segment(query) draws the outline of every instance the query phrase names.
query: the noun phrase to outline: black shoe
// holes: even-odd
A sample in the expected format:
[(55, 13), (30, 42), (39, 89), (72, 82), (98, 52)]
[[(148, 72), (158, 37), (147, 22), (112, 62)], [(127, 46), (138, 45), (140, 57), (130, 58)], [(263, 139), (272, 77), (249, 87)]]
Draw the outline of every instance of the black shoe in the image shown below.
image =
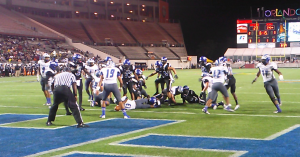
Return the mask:
[(79, 124), (75, 127), (80, 128), (85, 128), (89, 127), (89, 125), (82, 123), (80, 124)]
[(152, 95), (154, 96), (158, 94), (160, 93), (157, 92)]
[(80, 108), (80, 111), (85, 111), (85, 109), (84, 108)]
[(48, 121), (47, 123), (46, 121), (46, 125), (49, 126), (54, 125), (52, 123)]
[(111, 97), (110, 99), (110, 104), (115, 104), (113, 100), (112, 99)]
[(66, 115), (72, 115), (72, 113), (71, 112), (67, 112)]

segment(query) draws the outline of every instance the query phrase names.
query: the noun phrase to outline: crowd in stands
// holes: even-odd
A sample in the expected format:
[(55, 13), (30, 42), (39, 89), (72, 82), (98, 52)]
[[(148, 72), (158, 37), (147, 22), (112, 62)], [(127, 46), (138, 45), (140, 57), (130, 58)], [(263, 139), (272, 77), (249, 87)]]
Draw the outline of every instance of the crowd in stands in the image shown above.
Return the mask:
[[(83, 57), (83, 62), (89, 58), (93, 58), (97, 63), (102, 59), (98, 56), (95, 56), (87, 51), (86, 52), (73, 48), (67, 49), (60, 45), (60, 41), (54, 41), (50, 40), (42, 41), (32, 39), (28, 39), (23, 37), (11, 37), (5, 36), (7, 37), (0, 37), (0, 77), (7, 76), (15, 76), (16, 67), (21, 69), (21, 75), (25, 76), (28, 75), (34, 75), (37, 68), (37, 63), (42, 57), (44, 53), (50, 54), (52, 58), (56, 58), (56, 62), (65, 63), (73, 57), (74, 53), (80, 53)], [(16, 66), (20, 64), (20, 67)]]

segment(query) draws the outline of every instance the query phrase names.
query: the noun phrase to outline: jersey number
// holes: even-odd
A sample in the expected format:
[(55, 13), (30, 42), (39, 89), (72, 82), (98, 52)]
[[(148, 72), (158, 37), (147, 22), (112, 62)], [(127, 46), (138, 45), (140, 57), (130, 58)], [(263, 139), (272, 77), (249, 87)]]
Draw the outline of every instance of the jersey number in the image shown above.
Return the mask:
[(46, 73), (45, 72), (45, 67), (42, 67), (42, 74)]
[(220, 78), (221, 72), (221, 70), (214, 70), (213, 75), (214, 78)]
[[(114, 74), (115, 70), (116, 69), (107, 69), (107, 73), (106, 78), (112, 78)], [(109, 74), (110, 74), (110, 75), (109, 76)]]
[(262, 75), (268, 77), (269, 73), (269, 71), (267, 70), (262, 70)]

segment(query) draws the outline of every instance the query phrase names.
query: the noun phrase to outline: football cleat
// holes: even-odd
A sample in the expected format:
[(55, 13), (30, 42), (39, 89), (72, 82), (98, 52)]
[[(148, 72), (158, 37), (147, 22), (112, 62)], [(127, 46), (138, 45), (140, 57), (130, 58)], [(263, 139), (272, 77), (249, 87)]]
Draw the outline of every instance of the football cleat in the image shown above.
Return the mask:
[(234, 110), (238, 110), (240, 106), (241, 105), (236, 105), (234, 109)]
[(214, 105), (213, 108), (215, 111), (217, 109), (218, 105)]
[(283, 111), (279, 110), (277, 110), (272, 113), (281, 113)]
[(225, 110), (229, 112), (233, 112), (235, 111), (231, 109), (229, 105), (228, 106), (224, 106), (224, 110)]
[(79, 124), (75, 127), (80, 128), (85, 128), (89, 127), (89, 125), (82, 123), (80, 124)]
[(105, 118), (105, 115), (101, 115), (98, 117), (102, 118)]
[(202, 111), (203, 112), (206, 114), (210, 114), (208, 111), (203, 108)]
[(124, 119), (129, 119), (131, 117), (127, 115), (126, 116), (125, 114)]
[(95, 106), (95, 104), (93, 100), (91, 101), (90, 102), (90, 106), (93, 107)]
[(48, 122), (50, 121), (46, 122), (46, 125), (49, 126), (53, 125), (52, 122)]

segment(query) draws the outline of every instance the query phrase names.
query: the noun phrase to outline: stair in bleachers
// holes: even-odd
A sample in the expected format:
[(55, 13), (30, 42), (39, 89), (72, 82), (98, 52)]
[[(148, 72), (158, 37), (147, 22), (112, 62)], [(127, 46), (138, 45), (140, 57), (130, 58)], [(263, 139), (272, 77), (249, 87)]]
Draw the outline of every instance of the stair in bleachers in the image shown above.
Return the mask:
[(90, 34), (87, 30), (82, 22), (79, 22), (80, 25), (90, 40), (94, 43), (95, 43), (95, 42)]
[(156, 24), (169, 35), (175, 42), (179, 44), (179, 43), (167, 30), (158, 23)]

